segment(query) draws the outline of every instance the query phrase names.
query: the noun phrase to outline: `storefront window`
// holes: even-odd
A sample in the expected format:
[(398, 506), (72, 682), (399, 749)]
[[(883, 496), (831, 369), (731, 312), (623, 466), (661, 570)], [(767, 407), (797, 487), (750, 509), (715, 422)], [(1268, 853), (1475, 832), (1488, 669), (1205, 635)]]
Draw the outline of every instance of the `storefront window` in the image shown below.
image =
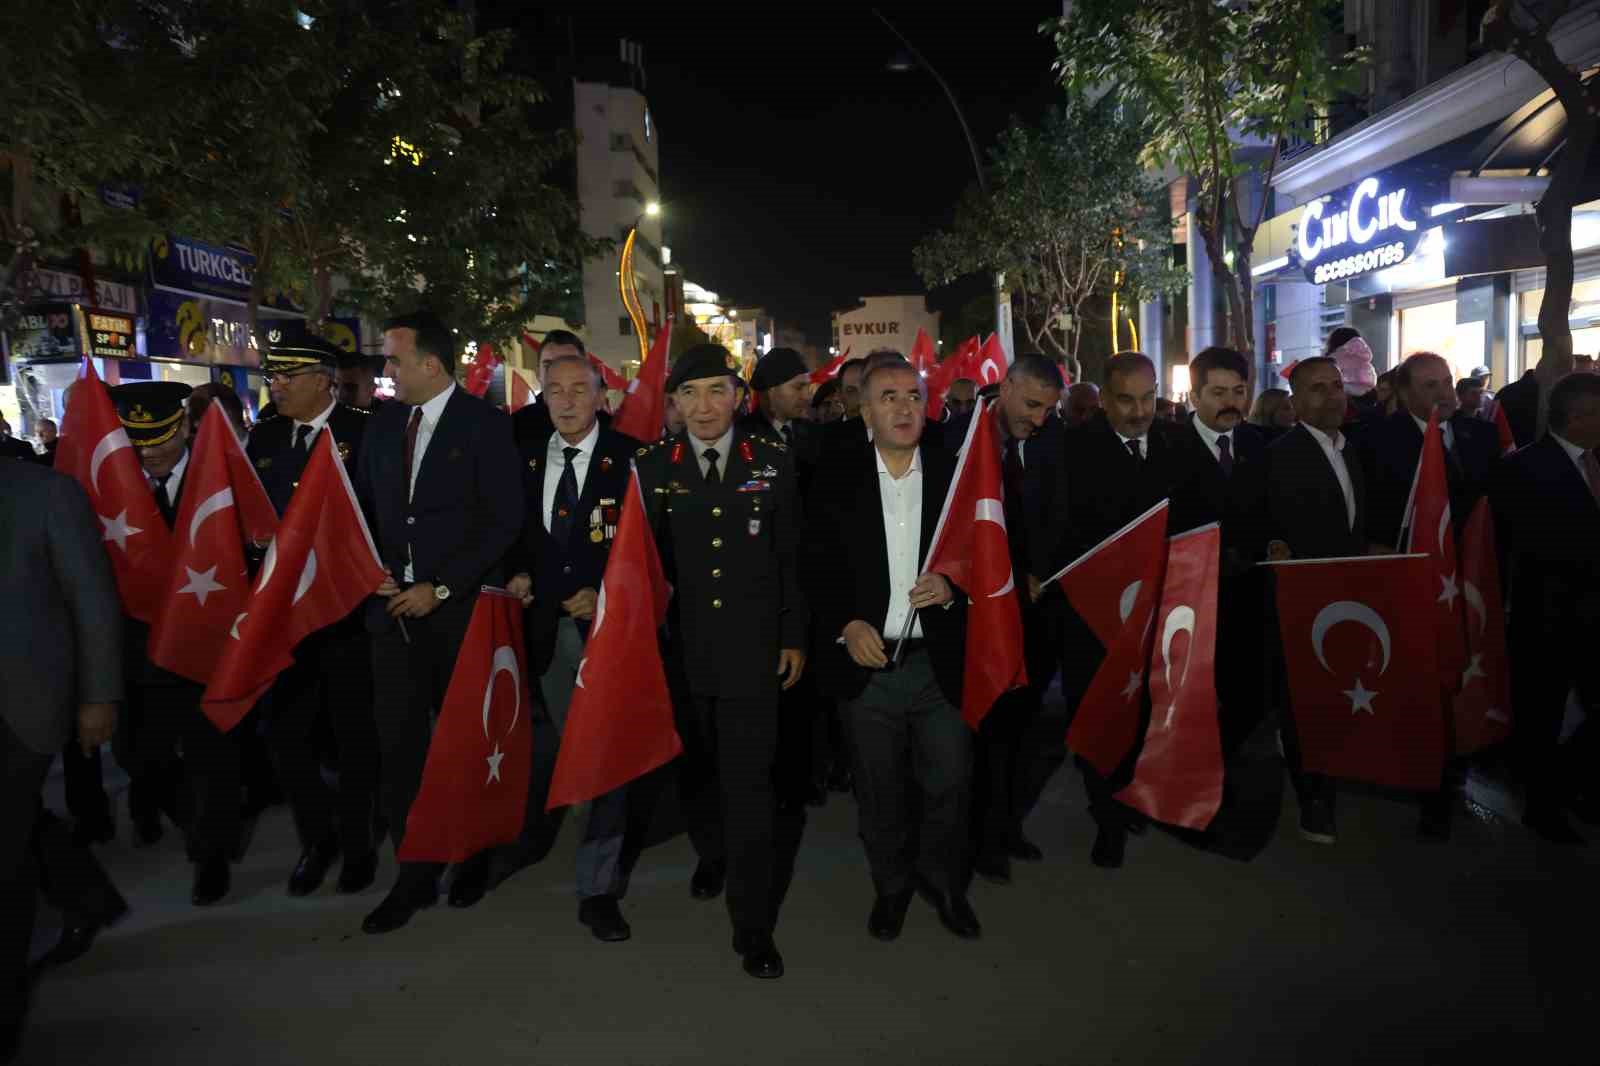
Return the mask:
[(1399, 312), (1400, 352), (1402, 357), (1418, 351), (1430, 351), (1440, 354), (1451, 366), (1453, 376), (1458, 379), (1487, 364), (1487, 348), (1486, 323), (1482, 321), (1462, 323), (1456, 322), (1456, 301), (1447, 301), (1403, 309)]
[[(1573, 350), (1575, 354), (1600, 354), (1600, 278), (1574, 283), (1570, 316), (1573, 338)], [(1537, 330), (1537, 323), (1544, 296), (1544, 289), (1523, 292), (1520, 299), (1523, 342), (1522, 370), (1530, 369), (1537, 364), (1542, 353), (1542, 341)]]

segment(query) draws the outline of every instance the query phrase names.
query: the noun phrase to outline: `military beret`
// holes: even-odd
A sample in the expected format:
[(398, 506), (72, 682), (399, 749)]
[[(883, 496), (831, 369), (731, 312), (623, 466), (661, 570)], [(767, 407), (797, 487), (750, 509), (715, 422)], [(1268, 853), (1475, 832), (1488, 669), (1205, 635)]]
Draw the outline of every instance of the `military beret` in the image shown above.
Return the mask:
[(726, 375), (737, 380), (737, 363), (733, 355), (723, 346), (715, 344), (701, 344), (692, 347), (680, 355), (672, 367), (666, 382), (667, 393), (674, 392), (686, 382)]
[(819, 386), (812, 395), (810, 403), (812, 407), (819, 407), (834, 397), (840, 388), (837, 378), (831, 378)]
[(328, 341), (314, 337), (308, 337), (292, 345), (270, 346), (263, 370), (269, 374), (282, 374), (310, 368), (322, 368), (331, 372), (338, 369), (343, 351)]
[(801, 355), (793, 349), (784, 347), (775, 347), (762, 356), (756, 365), (750, 380), (752, 388), (759, 390), (771, 389), (809, 372)]
[(170, 440), (182, 428), (185, 402), (192, 390), (190, 385), (173, 381), (142, 381), (114, 386), (109, 391), (130, 441), (136, 447), (157, 446)]

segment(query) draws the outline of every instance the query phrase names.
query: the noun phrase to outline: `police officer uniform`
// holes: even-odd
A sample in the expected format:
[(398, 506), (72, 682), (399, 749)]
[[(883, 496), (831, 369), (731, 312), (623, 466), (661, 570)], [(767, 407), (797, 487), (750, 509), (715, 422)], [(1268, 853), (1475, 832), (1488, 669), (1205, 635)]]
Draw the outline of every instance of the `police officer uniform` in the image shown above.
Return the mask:
[[(356, 893), (371, 884), (376, 874), (375, 824), (380, 750), (373, 709), (370, 642), (358, 613), (305, 638), (294, 650), (294, 663), (278, 677), (266, 707), (268, 744), (279, 779), (290, 804), (303, 853), (289, 881), (289, 893), (298, 897), (316, 890), (334, 860), (343, 854), (339, 891)], [(330, 433), (337, 453), (353, 478), (369, 417), (368, 412), (334, 402), (330, 394), (326, 408), (307, 423), (277, 414), (259, 421), (251, 431), (246, 451), (280, 517), (288, 507), (313, 448), (323, 432)], [(326, 370), (330, 381), (340, 355), (331, 344), (313, 342), (304, 347), (272, 347), (264, 368), (269, 375)], [(322, 778), (317, 726), (330, 723), (338, 754), (338, 787), (333, 790)]]
[[(779, 651), (804, 648), (809, 618), (797, 577), (799, 506), (794, 472), (784, 446), (730, 427), (718, 441), (699, 441), (688, 430), (639, 450), (635, 463), (665, 569), (675, 589), (668, 620), (668, 661), (680, 687), (679, 732), (686, 745), (681, 780), (690, 836), (702, 861), (690, 889), (699, 899), (716, 896), (725, 879), (735, 947), (752, 976), (780, 977), (783, 963), (771, 941), (793, 854), (777, 844), (773, 771), (778, 741)], [(732, 374), (732, 357), (719, 345), (699, 345), (682, 354), (666, 384), (669, 394), (688, 382)]]
[[(148, 625), (126, 619), (127, 702), (112, 743), (119, 762), (130, 775), (130, 808), (140, 841), (152, 844), (160, 835), (159, 812), (163, 811), (188, 830), (188, 853), (196, 865), (192, 901), (197, 905), (216, 903), (228, 893), (231, 878), (229, 864), (240, 840), (240, 763), (238, 746), (230, 736), (219, 731), (199, 707), (204, 687), (154, 665), (147, 656)], [(125, 384), (109, 390), (130, 441), (136, 448), (160, 446), (185, 431), (184, 404), (192, 389), (183, 383), (150, 381)], [(189, 459), (187, 451), (169, 475), (151, 479), (158, 507), (170, 528), (175, 521)]]

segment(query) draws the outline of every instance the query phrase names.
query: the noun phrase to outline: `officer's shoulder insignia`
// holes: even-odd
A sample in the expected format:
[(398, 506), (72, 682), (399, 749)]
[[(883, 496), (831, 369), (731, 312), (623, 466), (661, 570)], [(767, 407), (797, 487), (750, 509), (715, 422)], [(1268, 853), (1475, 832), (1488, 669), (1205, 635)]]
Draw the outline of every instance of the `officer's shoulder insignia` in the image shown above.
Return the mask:
[(261, 457), (256, 460), (254, 464), (258, 470), (264, 470), (270, 468), (272, 461), (272, 457)]
[(372, 412), (369, 410), (347, 405), (343, 405), (343, 409), (354, 413), (364, 417), (369, 416)]
[(765, 446), (775, 449), (781, 453), (787, 450), (787, 446), (780, 441), (764, 436), (756, 436), (752, 439)]
[(279, 421), (282, 417), (279, 413), (275, 412), (265, 417), (257, 419), (255, 425), (260, 426)]
[(344, 441), (337, 444), (337, 451), (342, 462), (349, 463), (352, 452), (350, 445)]

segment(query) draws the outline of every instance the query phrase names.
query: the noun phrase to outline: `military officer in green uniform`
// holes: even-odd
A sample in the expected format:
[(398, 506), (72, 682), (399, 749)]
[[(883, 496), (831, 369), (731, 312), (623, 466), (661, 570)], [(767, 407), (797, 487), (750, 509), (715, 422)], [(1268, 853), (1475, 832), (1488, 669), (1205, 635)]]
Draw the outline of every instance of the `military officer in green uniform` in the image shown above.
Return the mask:
[(781, 977), (784, 964), (772, 937), (787, 879), (783, 849), (775, 845), (776, 800), (773, 785), (780, 689), (794, 685), (803, 673), (808, 615), (796, 574), (800, 508), (793, 466), (783, 444), (736, 429), (733, 417), (743, 389), (727, 349), (708, 343), (683, 352), (668, 377), (667, 389), (685, 418), (684, 430), (638, 452), (637, 470), (663, 562), (675, 590), (668, 622), (668, 662), (679, 688), (679, 731), (686, 747), (681, 777), (690, 835), (700, 859), (690, 887), (695, 898), (712, 899), (726, 887), (736, 950), (750, 976)]

